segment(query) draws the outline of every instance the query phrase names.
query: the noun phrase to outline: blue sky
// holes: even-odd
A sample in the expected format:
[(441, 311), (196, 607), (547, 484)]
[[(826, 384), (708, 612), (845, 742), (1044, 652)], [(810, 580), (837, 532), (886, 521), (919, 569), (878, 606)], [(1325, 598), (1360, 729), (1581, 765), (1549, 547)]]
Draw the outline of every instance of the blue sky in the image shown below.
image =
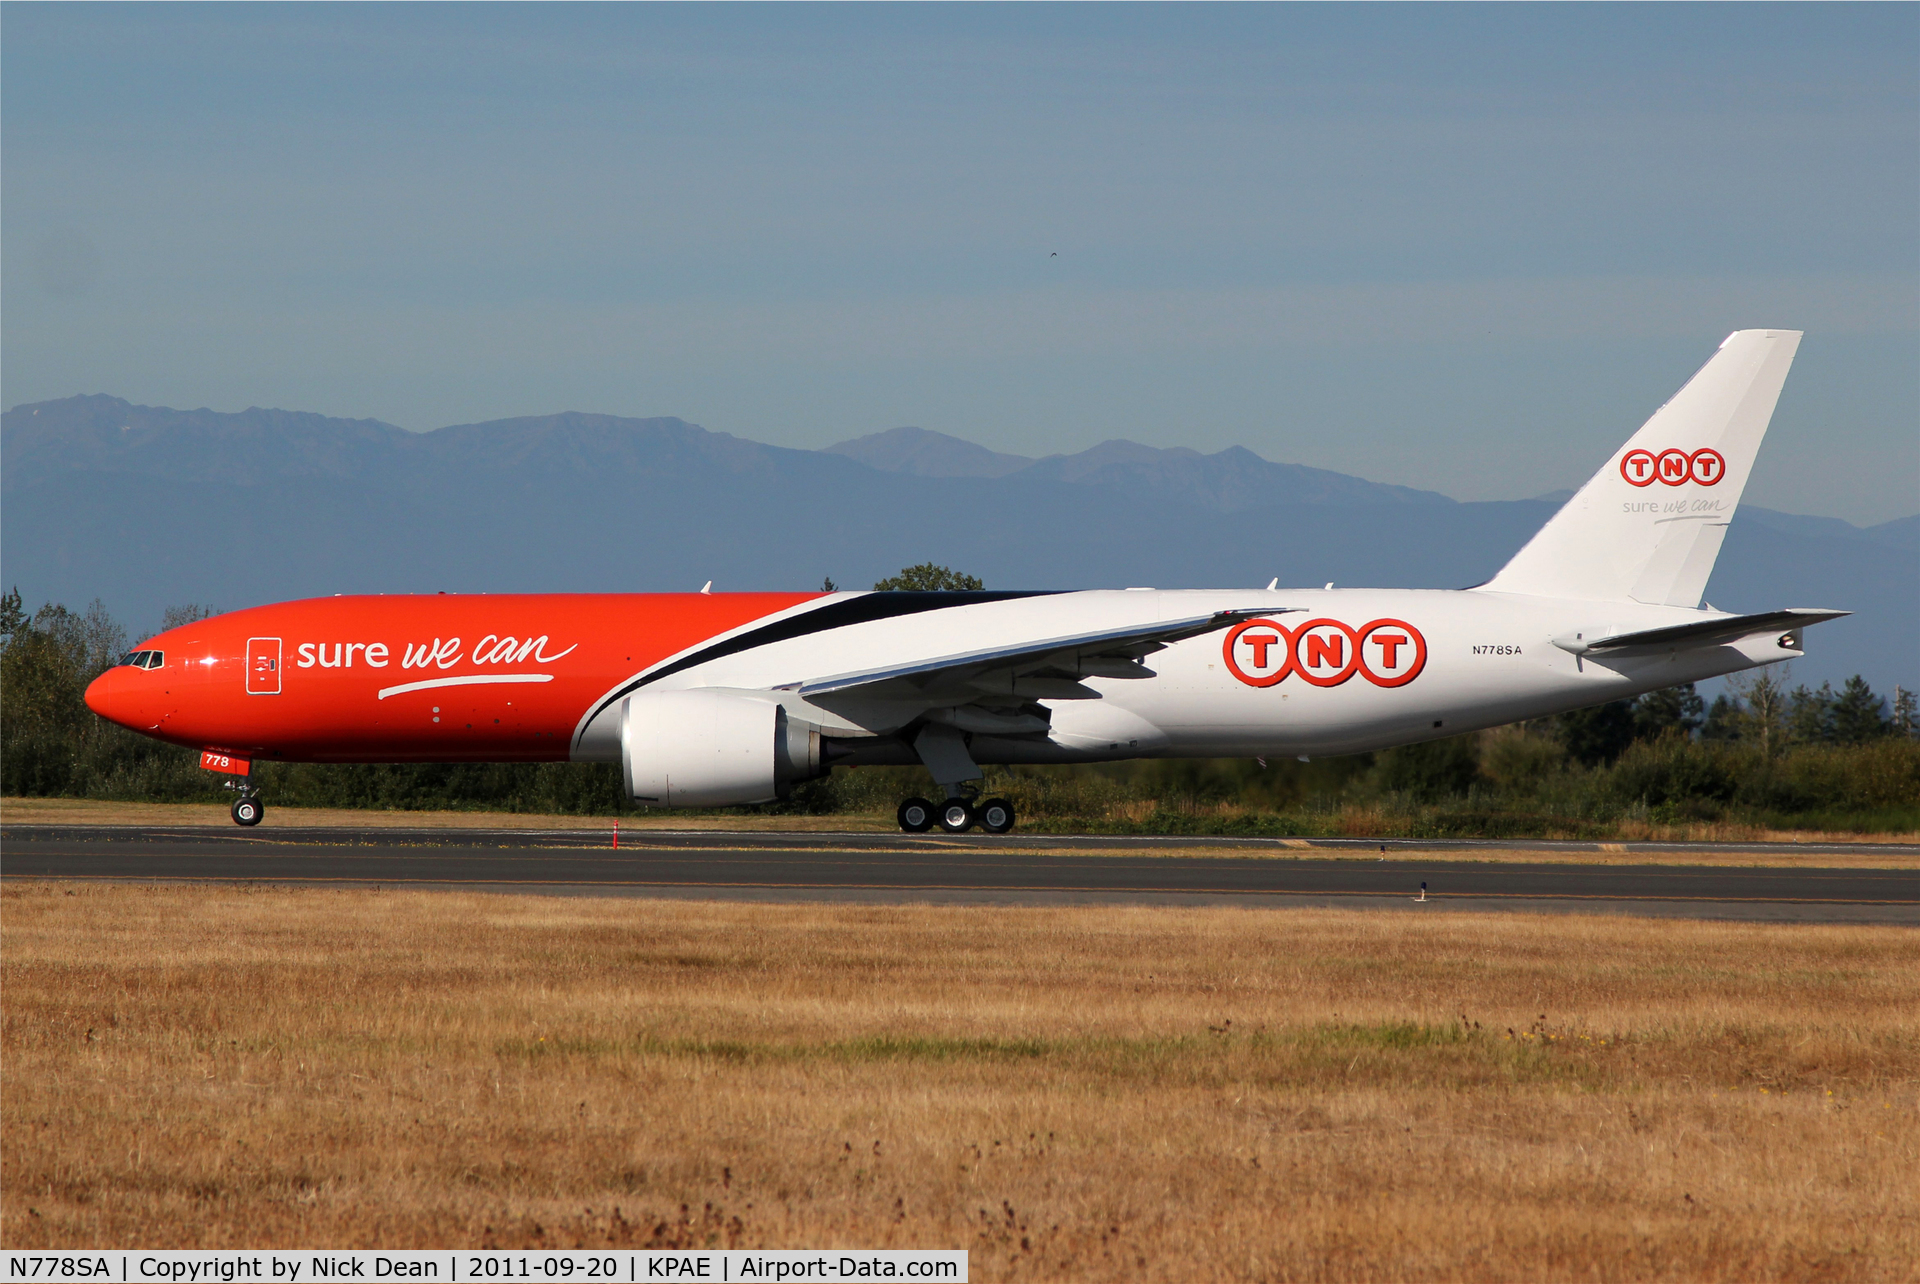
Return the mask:
[(1748, 499), (1777, 508), (1873, 523), (1920, 507), (1920, 6), (1176, 6), (6, 6), (0, 7), (0, 374), (6, 405), (90, 391), (180, 407), (269, 405), (383, 419), (411, 428), (564, 409), (674, 416), (763, 441), (807, 447), (911, 423), (1028, 455), (1080, 449), (1108, 438), (1259, 453), (1480, 500), (1575, 486), (1736, 327), (1781, 325), (1809, 331)]

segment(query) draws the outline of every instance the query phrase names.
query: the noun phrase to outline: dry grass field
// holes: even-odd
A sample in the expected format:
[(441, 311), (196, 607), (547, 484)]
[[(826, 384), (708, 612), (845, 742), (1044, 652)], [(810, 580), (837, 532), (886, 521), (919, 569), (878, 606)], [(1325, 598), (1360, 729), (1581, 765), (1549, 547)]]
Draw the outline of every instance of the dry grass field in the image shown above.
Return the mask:
[(1910, 929), (1534, 916), (1160, 908), (871, 908), (450, 894), (9, 883), (0, 894), (0, 1237), (9, 1246), (671, 1245), (968, 1247), (976, 1279), (1155, 1280), (1913, 1279), (1920, 1265), (1920, 934)]

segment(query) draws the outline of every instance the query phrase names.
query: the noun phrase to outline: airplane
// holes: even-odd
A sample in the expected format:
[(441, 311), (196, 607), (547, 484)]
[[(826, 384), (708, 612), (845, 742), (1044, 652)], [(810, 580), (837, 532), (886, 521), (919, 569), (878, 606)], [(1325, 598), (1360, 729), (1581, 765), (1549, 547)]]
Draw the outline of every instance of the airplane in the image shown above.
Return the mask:
[(1737, 331), (1489, 581), (1463, 590), (1325, 589), (1028, 591), (334, 596), (256, 607), (197, 621), (148, 638), (89, 686), (85, 701), (100, 716), (163, 741), (201, 750), (201, 766), (232, 777), (236, 823), (259, 824), (265, 803), (249, 779), (253, 762), (618, 762), (628, 798), (649, 808), (715, 807), (769, 802), (837, 767), (922, 763), (942, 797), (905, 799), (896, 818), (906, 832), (1012, 829), (1015, 809), (1003, 798), (981, 798), (982, 764), (1088, 763), (1140, 758), (1318, 756), (1377, 750), (1558, 713), (1797, 657), (1806, 627), (1849, 612), (1805, 607), (1735, 615), (1702, 604), (1705, 587), (1802, 335), (1794, 330)]

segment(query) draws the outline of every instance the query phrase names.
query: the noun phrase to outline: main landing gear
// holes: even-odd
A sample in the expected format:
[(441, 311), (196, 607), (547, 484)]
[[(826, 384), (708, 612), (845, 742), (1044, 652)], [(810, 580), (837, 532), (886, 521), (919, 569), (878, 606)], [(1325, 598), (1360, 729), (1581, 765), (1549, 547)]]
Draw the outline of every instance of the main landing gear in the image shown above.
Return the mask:
[(976, 802), (981, 771), (969, 753), (966, 736), (951, 726), (930, 723), (922, 728), (912, 741), (916, 753), (945, 794), (945, 800), (937, 805), (917, 796), (902, 802), (896, 815), (903, 831), (922, 834), (937, 824), (945, 833), (964, 833), (977, 824), (990, 833), (1003, 834), (1015, 827), (1015, 812), (1010, 802), (998, 797)]
[(964, 796), (955, 796), (938, 805), (918, 797), (906, 799), (898, 809), (897, 818), (903, 832), (923, 833), (937, 825), (946, 833), (962, 833), (977, 825), (988, 832), (998, 834), (1009, 832), (1014, 826), (1016, 818), (1012, 803), (997, 797), (974, 803)]
[(246, 785), (235, 785), (230, 781), (228, 788), (238, 788), (241, 792), (231, 805), (231, 817), (237, 825), (248, 827), (258, 825), (264, 817), (264, 804), (257, 791)]

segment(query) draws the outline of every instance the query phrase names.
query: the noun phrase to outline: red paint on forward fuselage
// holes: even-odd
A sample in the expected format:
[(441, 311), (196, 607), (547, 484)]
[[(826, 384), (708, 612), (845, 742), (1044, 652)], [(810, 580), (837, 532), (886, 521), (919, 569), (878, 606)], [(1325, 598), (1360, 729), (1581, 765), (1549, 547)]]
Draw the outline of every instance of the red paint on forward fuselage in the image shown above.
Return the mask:
[(298, 761), (559, 761), (568, 759), (572, 735), (593, 702), (625, 679), (703, 641), (816, 598), (818, 594), (480, 595), (341, 597), (305, 600), (233, 612), (168, 631), (140, 644), (140, 650), (164, 653), (160, 668), (116, 666), (87, 689), (88, 705), (103, 717), (168, 742), (251, 757)]

